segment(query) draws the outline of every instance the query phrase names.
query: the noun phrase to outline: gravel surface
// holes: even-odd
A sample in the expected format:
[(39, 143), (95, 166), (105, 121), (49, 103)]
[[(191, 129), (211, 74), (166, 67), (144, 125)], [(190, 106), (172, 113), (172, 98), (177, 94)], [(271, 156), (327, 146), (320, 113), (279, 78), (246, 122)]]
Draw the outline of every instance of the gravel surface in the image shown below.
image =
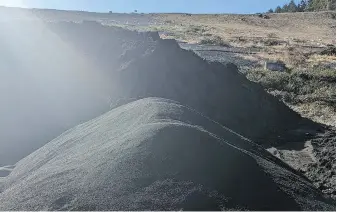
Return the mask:
[(318, 136), (315, 139), (311, 140), (313, 147), (313, 153), (317, 161), (317, 162), (313, 164), (309, 164), (309, 166), (303, 168), (303, 172), (307, 175), (309, 179), (313, 181), (315, 186), (317, 187), (325, 193), (336, 199), (336, 133), (335, 129), (330, 129), (325, 133)]
[(226, 64), (227, 63), (233, 63), (238, 67), (240, 71), (244, 72), (252, 68), (261, 66), (258, 61), (254, 61), (243, 58), (242, 55), (251, 55), (256, 53), (260, 50), (257, 48), (247, 48), (233, 47), (229, 47), (210, 45), (191, 44), (183, 43), (179, 43), (180, 47), (187, 50), (191, 50), (195, 52), (199, 56), (209, 61), (214, 62), (218, 62)]

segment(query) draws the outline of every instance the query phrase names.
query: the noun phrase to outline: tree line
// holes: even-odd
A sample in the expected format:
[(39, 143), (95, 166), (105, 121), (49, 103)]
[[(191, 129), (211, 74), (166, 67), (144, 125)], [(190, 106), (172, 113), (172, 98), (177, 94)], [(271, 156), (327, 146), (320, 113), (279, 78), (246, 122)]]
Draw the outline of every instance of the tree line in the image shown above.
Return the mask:
[(301, 0), (297, 5), (294, 0), (289, 1), (291, 2), (285, 4), (282, 6), (278, 6), (274, 9), (275, 10), (271, 9), (267, 12), (271, 13), (275, 12), (276, 13), (295, 12), (306, 12), (319, 11), (323, 11), (336, 10), (336, 1), (334, 0)]

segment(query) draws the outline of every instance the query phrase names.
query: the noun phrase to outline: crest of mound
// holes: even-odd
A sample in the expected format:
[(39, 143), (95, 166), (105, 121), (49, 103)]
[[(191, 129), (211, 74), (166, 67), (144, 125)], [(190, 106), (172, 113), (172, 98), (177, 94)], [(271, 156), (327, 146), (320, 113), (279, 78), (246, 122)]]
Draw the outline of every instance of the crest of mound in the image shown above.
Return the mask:
[(116, 108), (101, 116), (73, 128), (51, 141), (19, 162), (9, 176), (5, 178), (3, 189), (0, 195), (0, 210), (181, 210), (227, 210), (231, 209), (266, 210), (333, 210), (333, 204), (322, 196), (305, 178), (295, 173), (283, 163), (255, 144), (197, 112), (174, 101), (158, 98), (144, 98)]

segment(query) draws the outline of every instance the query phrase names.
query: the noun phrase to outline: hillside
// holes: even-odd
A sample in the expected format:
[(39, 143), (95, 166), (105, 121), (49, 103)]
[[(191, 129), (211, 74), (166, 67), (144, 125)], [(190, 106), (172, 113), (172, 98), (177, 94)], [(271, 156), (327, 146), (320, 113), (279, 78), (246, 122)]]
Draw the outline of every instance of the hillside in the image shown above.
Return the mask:
[(297, 13), (267, 14), (267, 18), (260, 17), (257, 15), (246, 15), (226, 14), (204, 15), (168, 14), (161, 14), (157, 16), (163, 23), (162, 28), (168, 32), (172, 32), (173, 36), (181, 36), (181, 39), (190, 42), (196, 42), (208, 37), (217, 36), (229, 42), (233, 40), (243, 40), (254, 41), (254, 39), (269, 38), (272, 33), (275, 37), (283, 41), (302, 41), (311, 42), (314, 44), (335, 44), (335, 29), (336, 25), (334, 12), (305, 12), (303, 13)]
[[(221, 46), (221, 49), (209, 51), (195, 51), (198, 55), (208, 60), (229, 63), (233, 63), (239, 67), (240, 71), (247, 73), (248, 79), (263, 85), (267, 91), (276, 96), (294, 110), (303, 116), (327, 125), (335, 126), (335, 76), (336, 57), (334, 52), (329, 45), (335, 45), (336, 39), (336, 16), (335, 12), (271, 13), (262, 16), (255, 14), (251, 15), (219, 14), (210, 15), (182, 14), (142, 14), (132, 13), (128, 14), (104, 13), (97, 13), (78, 11), (45, 10), (35, 9), (30, 10), (24, 9), (0, 7), (0, 14), (1, 20), (42, 20), (50, 22), (61, 21), (71, 21), (79, 23), (84, 20), (95, 21), (108, 26), (117, 26), (130, 29), (144, 31), (159, 31), (162, 38), (173, 38), (183, 42), (193, 43), (205, 45), (214, 45)], [(281, 61), (285, 63), (291, 73), (276, 74), (262, 70), (265, 61)], [(327, 49), (327, 53), (320, 53)], [(306, 85), (313, 86), (308, 89)], [(294, 79), (289, 83), (289, 78)]]
[[(154, 122), (165, 122), (170, 126), (179, 119), (177, 140), (187, 143), (210, 140), (216, 144), (214, 150), (225, 139), (228, 145), (223, 152), (218, 152), (220, 160), (244, 161), (232, 176), (242, 183), (247, 179), (238, 177), (247, 163), (258, 176), (268, 173), (275, 181), (260, 186), (273, 187), (260, 197), (264, 200), (244, 200), (237, 196), (244, 194), (244, 188), (238, 193), (224, 190), (208, 199), (203, 196), (210, 190), (184, 184), (188, 193), (173, 193), (173, 202), (162, 203), (162, 186), (176, 185), (174, 180), (149, 186), (137, 182), (132, 189), (145, 188), (158, 193), (159, 203), (155, 209), (167, 209), (176, 203), (183, 208), (200, 207), (198, 198), (212, 209), (262, 209), (266, 198), (273, 202), (279, 197), (287, 205), (277, 204), (275, 209), (324, 209), (334, 207), (327, 196), (335, 197), (335, 120), (335, 51), (330, 39), (334, 39), (335, 13), (329, 12), (285, 14), (272, 14), (267, 17), (254, 15), (130, 14), (109, 14), (69, 11), (25, 9), (0, 7), (0, 73), (0, 98), (5, 104), (0, 105), (0, 186), (5, 194), (0, 196), (5, 203), (3, 208), (20, 209), (35, 207), (41, 209), (103, 209), (112, 208), (104, 197), (105, 185), (111, 183), (106, 178), (112, 173), (128, 175), (140, 166), (136, 164), (130, 164), (130, 172), (123, 172), (117, 168), (125, 165), (110, 164), (111, 157), (123, 160), (127, 157), (144, 160), (128, 138), (137, 142), (134, 136), (142, 138), (147, 153), (159, 132), (152, 128)], [(68, 182), (73, 187), (47, 193), (70, 176), (75, 176), (71, 169), (84, 171), (85, 181)], [(115, 200), (120, 205), (114, 209), (143, 207), (148, 210), (147, 200), (135, 193), (140, 205), (131, 205), (125, 202), (131, 195)], [(287, 69), (282, 72), (266, 70), (262, 67), (265, 61), (278, 59), (285, 63)], [(91, 196), (76, 185), (80, 182), (90, 184), (88, 192), (100, 188), (103, 192), (98, 191), (99, 200), (84, 205)], [(90, 183), (97, 175), (86, 174), (84, 169), (102, 171), (107, 163), (116, 169), (107, 171), (98, 182)], [(186, 127), (195, 126), (197, 130), (192, 131), (201, 138), (185, 136)], [(91, 154), (88, 146), (96, 148), (96, 141), (109, 150), (97, 148), (97, 155)], [(190, 189), (201, 191), (186, 202), (181, 198), (188, 196)], [(115, 154), (116, 147), (113, 143), (119, 141), (119, 147), (132, 146), (125, 151)], [(235, 199), (224, 207), (222, 193)], [(73, 155), (78, 156), (89, 163), (78, 165)], [(205, 177), (206, 183), (219, 174), (224, 177), (220, 171)], [(150, 128), (142, 132), (136, 131), (137, 124)], [(22, 206), (13, 200), (17, 194), (21, 194)], [(32, 190), (38, 184), (49, 191)], [(77, 192), (84, 193), (83, 198), (72, 198)], [(164, 127), (165, 135), (177, 135)], [(167, 158), (172, 158), (177, 150), (172, 149)], [(45, 171), (51, 172), (49, 178), (41, 177)], [(275, 192), (275, 186), (283, 187), (283, 192)], [(42, 208), (42, 201), (48, 201), (48, 208)], [(304, 24), (308, 25), (310, 33), (305, 32)], [(218, 166), (226, 165), (224, 161), (217, 161)], [(232, 157), (228, 152), (240, 152)], [(94, 166), (95, 162), (102, 162), (100, 167)], [(213, 131), (211, 125), (222, 129)], [(247, 193), (250, 198), (258, 193)], [(122, 182), (121, 191), (127, 191)], [(184, 164), (190, 168), (194, 162)], [(105, 203), (97, 207), (100, 199)], [(188, 178), (200, 181), (185, 173)], [(212, 137), (202, 137), (204, 132)], [(22, 190), (17, 185), (27, 185)], [(128, 127), (117, 130), (119, 125)], [(278, 171), (270, 173), (270, 167)], [(208, 149), (207, 144), (199, 149)], [(154, 182), (153, 177), (145, 182)], [(223, 188), (220, 183), (214, 186)]]
[[(227, 127), (262, 144), (280, 144), (290, 138), (295, 141), (303, 141), (306, 137), (305, 132), (297, 133), (303, 129), (314, 134), (322, 131), (324, 127), (301, 117), (271, 95), (264, 91), (262, 87), (246, 79), (244, 75), (240, 74), (236, 66), (231, 64), (209, 63), (190, 51), (182, 50), (174, 40), (163, 40), (149, 34), (129, 31), (120, 28), (103, 26), (97, 23), (87, 22), (80, 24), (70, 22), (44, 23), (36, 21), (14, 21), (0, 25), (2, 39), (0, 44), (3, 56), (2, 84), (6, 89), (2, 90), (1, 97), (7, 104), (2, 106), (1, 132), (3, 147), (1, 151), (2, 161), (24, 155), (56, 136), (64, 130), (95, 117), (105, 112), (120, 99), (159, 97), (175, 100), (194, 108)], [(12, 154), (10, 150), (21, 144), (18, 154)], [(23, 128), (22, 133), (17, 133), (16, 128)], [(6, 49), (10, 49), (12, 54), (5, 54)]]
[[(233, 14), (213, 15), (167, 14), (158, 15), (161, 24), (153, 25), (148, 29), (163, 31), (163, 38), (173, 38), (190, 43), (221, 46), (221, 48), (210, 47), (192, 48), (200, 56), (212, 61), (231, 62), (235, 63), (243, 73), (247, 73), (247, 78), (264, 86), (267, 91), (276, 96), (294, 110), (302, 115), (320, 123), (335, 126), (335, 77), (336, 55), (334, 46), (336, 41), (336, 23), (335, 12), (306, 12), (302, 13), (295, 13), (267, 14), (261, 17), (257, 15), (237, 15)], [(285, 73), (278, 73), (262, 70), (266, 61), (279, 61), (285, 64), (288, 69)]]
[(140, 29), (148, 27), (158, 27), (158, 29), (172, 34), (176, 38), (191, 42), (200, 40), (202, 37), (215, 36), (219, 36), (228, 40), (242, 38), (266, 37), (270, 34), (275, 33), (277, 37), (284, 40), (288, 39), (301, 40), (325, 44), (335, 44), (335, 29), (336, 25), (335, 18), (335, 12), (313, 12), (272, 14), (268, 14), (269, 19), (262, 18), (256, 15), (218, 14), (210, 15), (206, 14), (202, 15), (196, 14), (136, 14), (97, 13), (77, 11), (71, 11), (32, 9), (27, 9), (0, 7), (0, 12), (1, 20), (20, 19), (37, 19), (48, 21), (70, 21), (79, 22), (84, 20), (97, 21), (105, 25), (123, 25)]

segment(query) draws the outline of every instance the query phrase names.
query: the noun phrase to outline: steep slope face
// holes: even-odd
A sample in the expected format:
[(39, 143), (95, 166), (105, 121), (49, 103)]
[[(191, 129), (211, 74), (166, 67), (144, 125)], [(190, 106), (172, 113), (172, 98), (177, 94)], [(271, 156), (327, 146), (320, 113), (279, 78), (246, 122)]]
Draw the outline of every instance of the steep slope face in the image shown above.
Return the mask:
[(263, 210), (334, 210), (334, 204), (323, 197), (320, 192), (313, 188), (307, 180), (294, 172), (282, 162), (271, 155), (257, 145), (218, 124), (195, 111), (170, 100), (154, 98), (148, 98), (133, 102), (117, 108), (97, 118), (69, 130), (19, 162), (10, 175), (5, 179), (2, 193), (0, 193), (0, 210), (180, 210), (225, 210), (234, 209)]
[(48, 25), (50, 29), (80, 52), (88, 56), (99, 70), (109, 74), (114, 81), (111, 97), (114, 100), (118, 99), (139, 98), (154, 96), (167, 98), (179, 101), (194, 108), (236, 131), (254, 139), (266, 138), (271, 135), (275, 136), (275, 140), (281, 137), (285, 130), (294, 130), (302, 124), (315, 129), (320, 127), (302, 118), (275, 98), (268, 94), (258, 85), (251, 82), (239, 73), (235, 65), (229, 64), (225, 66), (219, 63), (208, 63), (192, 52), (181, 49), (174, 40), (161, 40), (156, 33), (141, 33), (103, 26), (94, 22), (85, 22), (84, 24), (62, 23)]
[(17, 22), (0, 22), (0, 68), (2, 76), (0, 80), (0, 98), (5, 104), (0, 105), (0, 139), (0, 165), (12, 164), (58, 135), (63, 131), (108, 111), (110, 103), (123, 99), (151, 97), (160, 97), (176, 100), (194, 108), (222, 124), (258, 142), (275, 142), (285, 140), (301, 140), (304, 133), (295, 135), (292, 131), (304, 126), (316, 131), (320, 127), (305, 120), (267, 93), (259, 86), (250, 82), (239, 74), (235, 66), (207, 63), (193, 53), (179, 48), (175, 41), (160, 39), (156, 33), (140, 33), (88, 22), (80, 24), (64, 22), (58, 23), (51, 23), (35, 21)]
[(264, 91), (260, 86), (249, 81), (239, 73), (236, 66), (232, 64), (223, 65), (219, 63), (208, 63), (203, 60), (193, 53), (180, 49), (174, 40), (159, 40), (156, 45), (152, 53), (143, 56), (138, 60), (129, 62), (127, 66), (121, 69), (116, 84), (118, 85), (114, 90), (122, 97), (144, 97), (153, 96), (166, 98), (176, 100), (192, 107), (203, 113), (222, 124), (252, 139), (256, 142), (267, 143), (280, 141), (293, 140), (293, 141), (303, 139), (303, 134), (301, 135), (292, 132), (303, 127), (314, 131), (320, 129), (320, 127), (308, 120), (304, 119), (275, 98)]
[(155, 34), (140, 33), (114, 28), (106, 27), (90, 22), (82, 25), (69, 23), (50, 25), (51, 29), (66, 41), (73, 44), (79, 51), (90, 55), (91, 59), (95, 58), (95, 64), (111, 76), (114, 80), (112, 95), (113, 100), (133, 98), (141, 98), (155, 96), (176, 100), (192, 107), (224, 125), (248, 137), (260, 142), (280, 141), (290, 139), (295, 140), (302, 139), (303, 135), (296, 134), (297, 128), (305, 127), (310, 131), (320, 130), (320, 126), (303, 119), (296, 113), (267, 93), (258, 85), (251, 82), (238, 72), (237, 67), (231, 64), (225, 65), (218, 63), (208, 63), (192, 52), (181, 49), (174, 40), (162, 40)]

